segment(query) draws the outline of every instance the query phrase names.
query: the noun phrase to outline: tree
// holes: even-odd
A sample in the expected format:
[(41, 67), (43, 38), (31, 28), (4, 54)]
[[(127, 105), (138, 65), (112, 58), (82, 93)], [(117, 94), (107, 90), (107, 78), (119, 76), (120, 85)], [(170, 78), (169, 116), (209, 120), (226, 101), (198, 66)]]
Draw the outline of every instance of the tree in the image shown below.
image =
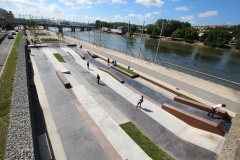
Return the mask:
[(184, 31), (181, 29), (177, 29), (177, 30), (173, 32), (171, 36), (173, 40), (177, 40), (175, 39), (180, 38), (182, 39), (184, 34)]
[(197, 29), (196, 29), (192, 27), (190, 28), (189, 28), (186, 30), (184, 38), (186, 42), (188, 42), (192, 43), (196, 40), (198, 39), (198, 33)]
[(138, 29), (136, 25), (131, 25), (130, 28), (129, 34), (132, 35), (136, 32), (138, 31)]
[(239, 49), (240, 49), (240, 38), (239, 38), (236, 43), (236, 48)]
[(217, 28), (213, 29), (209, 31), (206, 39), (205, 40), (205, 44), (213, 47), (215, 46), (220, 47), (225, 47), (227, 43), (228, 44), (231, 39), (231, 33), (223, 28)]
[(154, 29), (155, 28), (153, 24), (148, 24), (147, 27), (147, 34), (151, 35)]

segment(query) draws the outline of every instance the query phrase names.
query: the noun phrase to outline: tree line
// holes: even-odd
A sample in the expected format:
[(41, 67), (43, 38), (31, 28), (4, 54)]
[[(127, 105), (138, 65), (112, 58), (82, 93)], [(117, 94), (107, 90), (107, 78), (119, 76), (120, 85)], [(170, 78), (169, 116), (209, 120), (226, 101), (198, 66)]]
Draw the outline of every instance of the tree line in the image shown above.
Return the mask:
[[(159, 37), (162, 27), (163, 25), (162, 36), (169, 37), (173, 40), (181, 40), (185, 41), (189, 43), (192, 43), (196, 41), (200, 41), (204, 43), (205, 45), (213, 47), (217, 47), (224, 48), (229, 47), (229, 43), (231, 42), (235, 43), (236, 48), (240, 49), (240, 25), (236, 25), (229, 27), (222, 27), (210, 28), (210, 27), (202, 31), (202, 30), (192, 27), (190, 23), (186, 22), (182, 22), (175, 20), (158, 19), (155, 23), (156, 24), (149, 24), (145, 27), (147, 27), (147, 34), (148, 34), (152, 37)], [(202, 36), (199, 36), (201, 32)]]
[[(172, 41), (179, 40), (184, 41), (190, 43), (192, 43), (196, 41), (201, 41), (205, 45), (213, 47), (218, 47), (223, 48), (230, 47), (229, 43), (231, 42), (235, 44), (236, 48), (240, 49), (240, 25), (235, 25), (230, 27), (226, 27), (206, 28), (203, 30), (198, 29), (193, 27), (190, 23), (186, 22), (181, 22), (177, 20), (158, 19), (154, 24), (149, 24), (143, 28), (147, 29), (146, 30), (146, 33), (152, 38), (159, 38), (162, 29), (162, 36), (167, 37), (171, 37)], [(141, 33), (141, 30), (142, 26), (120, 22), (110, 22), (110, 23), (98, 20), (97, 20), (95, 24), (95, 28), (98, 29), (104, 27), (112, 28), (115, 29), (120, 26), (122, 26), (129, 27), (128, 32), (129, 35), (132, 35), (136, 33)]]

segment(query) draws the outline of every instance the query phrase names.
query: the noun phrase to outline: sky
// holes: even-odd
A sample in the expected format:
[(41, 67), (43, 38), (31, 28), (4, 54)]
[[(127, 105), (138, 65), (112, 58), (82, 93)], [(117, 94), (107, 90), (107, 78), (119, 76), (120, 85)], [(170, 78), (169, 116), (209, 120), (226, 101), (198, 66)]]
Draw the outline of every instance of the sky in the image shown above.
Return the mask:
[(146, 25), (155, 23), (157, 19), (162, 19), (177, 20), (183, 22), (189, 22), (193, 26), (218, 25), (236, 25), (240, 24), (240, 0), (0, 0), (0, 8), (13, 12), (15, 18), (29, 18), (31, 14), (35, 18), (41, 18), (58, 19), (77, 22), (92, 23), (98, 20), (109, 22), (124, 22), (141, 25), (144, 23)]

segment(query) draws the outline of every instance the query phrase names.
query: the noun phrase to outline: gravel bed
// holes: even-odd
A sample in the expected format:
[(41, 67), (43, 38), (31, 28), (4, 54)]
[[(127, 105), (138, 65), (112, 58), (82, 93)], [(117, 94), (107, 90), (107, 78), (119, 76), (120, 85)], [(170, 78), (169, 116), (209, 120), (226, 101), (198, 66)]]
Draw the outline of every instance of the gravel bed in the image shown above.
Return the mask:
[(28, 91), (26, 66), (25, 47), (26, 42), (25, 39), (21, 39), (19, 50), (15, 76), (14, 81), (14, 86), (12, 100), (10, 115), (9, 132), (8, 130), (7, 146), (5, 154), (5, 160), (20, 159), (29, 159), (27, 160), (35, 159), (34, 151), (34, 147), (31, 119), (29, 107), (29, 102)]

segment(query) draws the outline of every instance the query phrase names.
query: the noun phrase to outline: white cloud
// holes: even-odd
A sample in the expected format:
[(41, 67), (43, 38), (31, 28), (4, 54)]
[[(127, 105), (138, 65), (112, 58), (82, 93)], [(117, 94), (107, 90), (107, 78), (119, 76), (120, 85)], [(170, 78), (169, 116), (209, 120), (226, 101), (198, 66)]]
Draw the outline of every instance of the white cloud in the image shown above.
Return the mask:
[(206, 18), (210, 16), (214, 16), (218, 15), (218, 11), (208, 11), (201, 13), (197, 16), (201, 18)]
[(128, 16), (131, 17), (135, 17), (137, 15), (133, 14), (129, 14)]
[(112, 0), (113, 4), (114, 3), (127, 4), (127, 1), (123, 0)]
[(63, 3), (63, 4), (72, 8), (73, 9), (91, 8), (91, 5), (99, 3), (105, 3), (109, 4), (112, 3), (127, 4), (127, 1), (123, 0), (59, 0), (59, 2)]
[(162, 7), (164, 4), (165, 3), (161, 0), (135, 0), (135, 3), (139, 3), (144, 5), (147, 6), (153, 6)]
[(180, 20), (183, 21), (191, 21), (195, 18), (194, 17), (193, 15), (190, 15), (181, 17), (180, 16)]
[(180, 11), (188, 11), (190, 9), (188, 7), (182, 6), (183, 7), (179, 7), (175, 8), (175, 10)]
[(152, 14), (156, 15), (161, 13), (158, 11), (156, 11), (152, 13)]

